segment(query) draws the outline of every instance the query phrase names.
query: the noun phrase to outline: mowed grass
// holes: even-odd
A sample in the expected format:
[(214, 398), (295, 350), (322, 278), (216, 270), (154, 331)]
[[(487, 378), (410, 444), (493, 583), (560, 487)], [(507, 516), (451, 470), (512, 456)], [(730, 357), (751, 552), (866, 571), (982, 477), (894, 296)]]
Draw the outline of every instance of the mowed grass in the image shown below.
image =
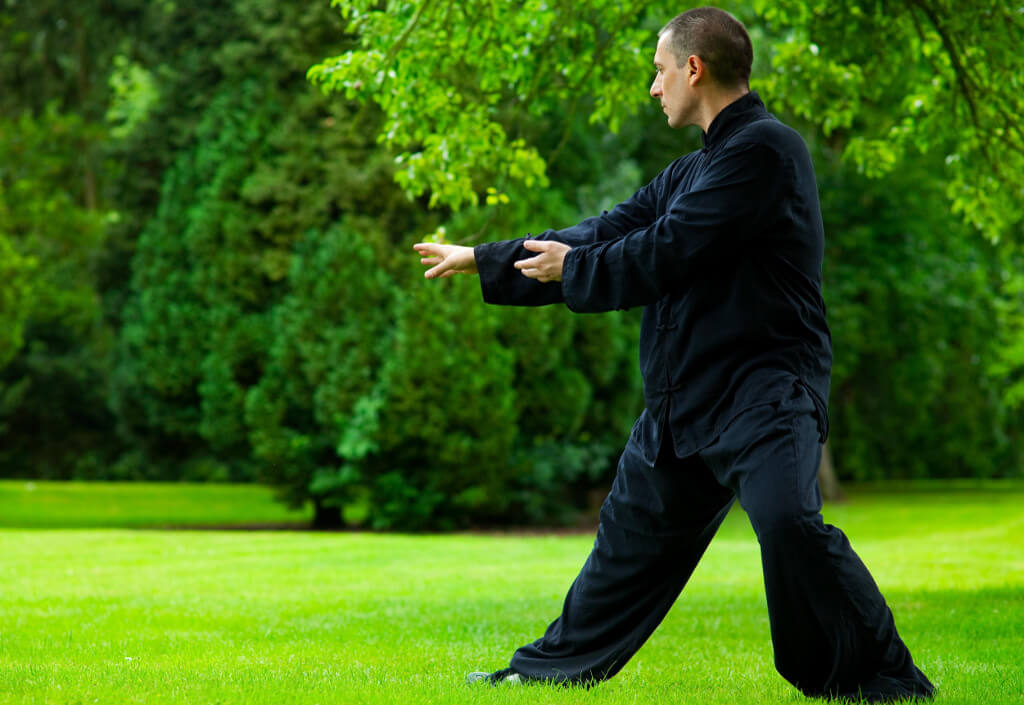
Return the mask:
[(309, 523), (312, 515), (310, 508), (291, 509), (274, 499), (273, 491), (265, 486), (253, 485), (166, 483), (105, 483), (17, 481), (0, 481), (0, 528), (156, 528), (190, 526), (218, 526), (286, 525), (301, 526)]
[[(743, 513), (732, 513), (678, 603), (649, 642), (615, 679), (591, 690), (544, 686), (472, 688), (462, 683), (466, 671), (503, 667), (514, 648), (537, 637), (559, 610), (564, 593), (591, 547), (592, 536), (442, 535), (377, 535), (353, 533), (0, 529), (0, 703), (222, 703), (226, 704), (353, 703), (798, 703), (806, 700), (774, 673), (757, 546)], [(938, 688), (940, 703), (1021, 703), (1024, 697), (1024, 485), (1004, 484), (978, 489), (855, 492), (848, 504), (826, 507), (827, 519), (843, 527), (887, 596), (905, 641)]]

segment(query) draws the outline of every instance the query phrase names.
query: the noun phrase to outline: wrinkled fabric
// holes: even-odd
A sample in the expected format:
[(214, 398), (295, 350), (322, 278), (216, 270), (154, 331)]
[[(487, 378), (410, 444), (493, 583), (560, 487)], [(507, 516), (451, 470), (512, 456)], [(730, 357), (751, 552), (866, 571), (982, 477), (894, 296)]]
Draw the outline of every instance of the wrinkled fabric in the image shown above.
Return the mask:
[(777, 397), (794, 375), (806, 384), (815, 402), (820, 439), (827, 437), (827, 407), (832, 351), (820, 286), (824, 237), (813, 167), (804, 142), (797, 133), (770, 115), (754, 91), (722, 110), (704, 136), (704, 148), (677, 159), (623, 204), (568, 229), (545, 231), (536, 238), (570, 244), (560, 282), (541, 283), (523, 276), (512, 263), (536, 255), (521, 246), (525, 238), (478, 245), (474, 249), (485, 302), (508, 305), (542, 305), (562, 302), (575, 312), (598, 312), (644, 306), (639, 355), (647, 412), (641, 449), (650, 461), (660, 446), (659, 436), (667, 427), (677, 456), (686, 456), (706, 446), (739, 412)]
[(796, 381), (779, 402), (748, 408), (703, 452), (679, 459), (667, 448), (648, 464), (633, 433), (621, 457), (614, 484), (602, 507), (600, 525), (594, 548), (568, 593), (561, 613), (540, 639), (517, 650), (509, 666), (528, 680), (588, 685), (613, 677), (628, 661), (669, 612), (735, 499), (747, 513), (760, 545), (776, 669), (807, 696), (881, 701), (933, 695), (933, 686), (916, 665), (896, 629), (893, 616), (870, 574), (839, 528), (823, 523), (816, 476), (820, 452), (814, 401)]

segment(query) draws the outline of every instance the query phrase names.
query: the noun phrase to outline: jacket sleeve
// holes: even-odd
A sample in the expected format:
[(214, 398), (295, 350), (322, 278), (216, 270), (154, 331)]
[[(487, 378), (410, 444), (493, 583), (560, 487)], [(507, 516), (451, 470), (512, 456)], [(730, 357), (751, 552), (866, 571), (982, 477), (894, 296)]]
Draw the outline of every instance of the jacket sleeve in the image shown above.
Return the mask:
[(638, 228), (618, 239), (574, 247), (566, 254), (561, 283), (564, 301), (574, 312), (600, 312), (650, 304), (670, 292), (696, 266), (712, 258), (736, 256), (761, 232), (767, 230), (789, 204), (783, 195), (788, 187), (780, 156), (766, 144), (752, 143), (731, 147), (718, 156), (690, 190), (674, 197), (664, 214), (648, 226)]
[(525, 276), (513, 266), (516, 261), (535, 254), (525, 249), (522, 244), (526, 238), (494, 242), (481, 244), (474, 247), (474, 255), (479, 276), (483, 298), (486, 303), (504, 305), (537, 306), (564, 302), (560, 282), (540, 282)]
[(588, 218), (576, 225), (560, 230), (548, 230), (535, 238), (561, 242), (574, 247), (621, 238), (628, 233), (639, 228), (647, 227), (657, 219), (657, 194), (662, 190), (669, 177), (669, 169), (666, 169), (627, 200), (617, 205), (610, 211), (604, 211), (601, 215)]
[[(527, 238), (486, 243), (473, 247), (484, 301), (493, 304), (535, 306), (564, 302), (561, 284), (557, 282), (543, 283), (525, 276), (513, 266), (516, 261), (531, 257), (537, 254), (524, 248), (523, 243)], [(574, 226), (560, 230), (548, 230), (538, 235), (534, 239), (557, 241), (576, 247), (617, 239), (636, 228), (647, 227), (656, 220), (657, 194), (666, 176), (664, 170), (658, 177), (635, 193), (631, 198), (598, 216), (589, 218)]]

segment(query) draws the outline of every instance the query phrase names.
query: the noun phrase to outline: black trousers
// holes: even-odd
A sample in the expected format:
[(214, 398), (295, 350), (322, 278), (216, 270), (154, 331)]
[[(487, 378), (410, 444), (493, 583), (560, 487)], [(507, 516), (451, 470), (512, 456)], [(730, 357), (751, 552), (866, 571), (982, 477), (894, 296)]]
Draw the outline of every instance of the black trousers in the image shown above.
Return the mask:
[(637, 442), (631, 438), (622, 454), (613, 486), (602, 508), (594, 548), (565, 599), (562, 614), (548, 628), (542, 638), (517, 650), (509, 666), (528, 680), (591, 684), (611, 677), (620, 670), (662, 621), (690, 576), (736, 498), (748, 515), (760, 544), (776, 669), (807, 696), (864, 698), (875, 701), (932, 695), (933, 686), (915, 664), (898, 634), (891, 613), (873, 579), (840, 530), (823, 522), (817, 472), (821, 450), (813, 403), (803, 388), (796, 384), (791, 395), (782, 402), (755, 407), (739, 415), (708, 448), (682, 460), (663, 450), (653, 465), (645, 461)]

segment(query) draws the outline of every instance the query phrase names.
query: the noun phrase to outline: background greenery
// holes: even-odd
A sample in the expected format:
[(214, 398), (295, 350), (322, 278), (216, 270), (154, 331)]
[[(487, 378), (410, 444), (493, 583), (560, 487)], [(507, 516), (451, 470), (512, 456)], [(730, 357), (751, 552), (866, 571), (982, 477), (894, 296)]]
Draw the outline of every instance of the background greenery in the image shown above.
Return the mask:
[[(462, 3), (277, 0), (60, 2), (5, 0), (0, 11), (0, 476), (49, 479), (264, 482), (295, 507), (311, 503), (316, 523), (446, 529), (470, 524), (568, 521), (611, 476), (618, 451), (641, 404), (636, 363), (637, 312), (578, 318), (561, 309), (519, 310), (485, 307), (470, 278), (425, 283), (409, 245), (430, 235), (468, 244), (569, 225), (629, 195), (676, 156), (700, 144), (696, 131), (672, 132), (647, 95), (656, 32), (670, 16), (662, 5), (598, 0), (512, 3), (484, 0)], [(748, 25), (756, 45), (755, 84), (771, 110), (805, 134), (815, 159), (828, 238), (824, 282), (836, 353), (832, 400), (832, 449), (841, 479), (1021, 476), (1024, 386), (1024, 270), (1020, 251), (1023, 172), (1021, 73), (1014, 50), (1024, 42), (1024, 15), (1004, 3), (913, 0), (891, 3), (725, 2)]]

